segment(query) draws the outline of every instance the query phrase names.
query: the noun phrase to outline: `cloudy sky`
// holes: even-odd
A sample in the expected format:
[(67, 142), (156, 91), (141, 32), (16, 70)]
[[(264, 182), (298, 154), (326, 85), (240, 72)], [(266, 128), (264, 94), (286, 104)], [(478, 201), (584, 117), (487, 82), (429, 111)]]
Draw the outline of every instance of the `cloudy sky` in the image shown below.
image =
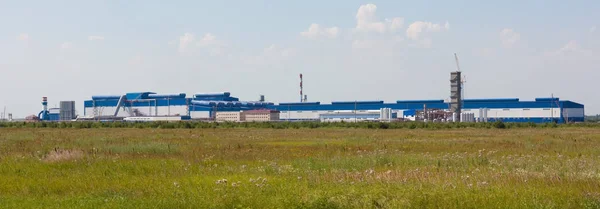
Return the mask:
[(600, 75), (600, 19), (600, 1), (522, 0), (489, 1), (467, 0), (442, 1), (354, 0), (318, 1), (314, 0), (292, 1), (169, 1), (147, 0), (113, 1), (56, 1), (0, 0), (0, 109), (4, 106), (18, 118), (39, 112), (41, 96), (48, 96), (52, 107), (62, 100), (75, 100), (81, 114), (84, 100), (94, 95), (109, 95), (140, 91), (152, 91), (160, 93), (186, 93), (228, 91), (244, 100), (256, 100), (261, 93), (274, 102), (290, 102), (299, 100), (299, 73), (305, 74), (304, 89), (310, 101), (364, 100), (445, 99), (449, 97), (449, 72), (457, 70), (453, 54), (458, 53), (462, 70), (466, 76), (465, 93), (466, 98), (520, 98), (526, 100), (553, 95), (585, 104), (587, 114), (600, 114), (600, 96), (598, 90)]

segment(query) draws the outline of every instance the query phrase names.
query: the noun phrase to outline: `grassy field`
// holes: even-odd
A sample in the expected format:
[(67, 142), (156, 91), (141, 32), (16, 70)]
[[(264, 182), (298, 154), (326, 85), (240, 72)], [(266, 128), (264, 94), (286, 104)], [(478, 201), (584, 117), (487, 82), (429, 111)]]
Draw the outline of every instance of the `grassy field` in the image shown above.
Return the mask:
[(245, 128), (223, 129), (62, 129), (8, 128), (0, 129), (0, 208), (600, 208), (600, 128), (587, 128), (564, 127), (547, 129), (524, 128), (520, 129), (449, 129), (445, 130), (405, 129), (259, 129)]

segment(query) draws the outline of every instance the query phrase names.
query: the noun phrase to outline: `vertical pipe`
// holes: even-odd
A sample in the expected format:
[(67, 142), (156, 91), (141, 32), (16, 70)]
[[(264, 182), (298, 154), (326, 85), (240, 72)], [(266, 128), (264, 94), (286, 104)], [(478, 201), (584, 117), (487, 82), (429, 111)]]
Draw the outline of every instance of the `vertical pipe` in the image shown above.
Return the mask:
[(300, 102), (303, 102), (303, 77), (301, 73), (300, 76)]
[(357, 116), (356, 112), (357, 108), (357, 101), (355, 101), (354, 112), (354, 122), (357, 122)]

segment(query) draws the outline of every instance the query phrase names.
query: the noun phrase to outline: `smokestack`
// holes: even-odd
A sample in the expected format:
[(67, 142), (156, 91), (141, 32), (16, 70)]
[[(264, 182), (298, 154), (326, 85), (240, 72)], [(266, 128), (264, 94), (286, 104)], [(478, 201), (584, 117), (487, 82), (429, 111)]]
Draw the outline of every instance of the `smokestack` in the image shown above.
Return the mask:
[(46, 111), (47, 111), (47, 107), (48, 103), (47, 101), (47, 97), (43, 97), (42, 100), (43, 110)]
[(300, 76), (300, 102), (303, 102), (303, 76), (302, 74), (298, 75)]
[(43, 97), (42, 99), (43, 111), (40, 118), (42, 120), (48, 120), (48, 109), (47, 105), (48, 105), (47, 97)]

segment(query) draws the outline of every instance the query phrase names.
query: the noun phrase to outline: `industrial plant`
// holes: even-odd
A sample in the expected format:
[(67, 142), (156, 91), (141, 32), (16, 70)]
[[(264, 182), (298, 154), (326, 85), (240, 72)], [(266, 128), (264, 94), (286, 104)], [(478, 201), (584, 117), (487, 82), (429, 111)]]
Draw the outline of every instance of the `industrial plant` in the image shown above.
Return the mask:
[(300, 90), (300, 102), (278, 103), (266, 102), (263, 95), (256, 101), (242, 101), (238, 98), (232, 96), (230, 92), (208, 93), (197, 93), (189, 97), (184, 93), (176, 94), (159, 94), (152, 92), (139, 92), (116, 95), (92, 96), (90, 100), (84, 101), (83, 115), (75, 115), (75, 101), (60, 101), (60, 108), (47, 108), (48, 102), (46, 96), (42, 100), (43, 109), (34, 119), (45, 121), (170, 121), (195, 120), (243, 122), (260, 121), (310, 121), (333, 122), (386, 121), (463, 122), (492, 122), (496, 121), (511, 122), (524, 122), (543, 123), (550, 122), (563, 123), (584, 121), (584, 105), (574, 102), (557, 98), (536, 98), (531, 101), (522, 101), (517, 98), (485, 99), (462, 99), (462, 92), (461, 71), (450, 73), (450, 101), (438, 100), (399, 100), (394, 102), (374, 101), (335, 101), (327, 104), (319, 102), (307, 102), (307, 96)]
[(174, 94), (159, 94), (152, 92), (137, 92), (114, 95), (92, 96), (90, 100), (84, 101), (83, 115), (76, 115), (75, 101), (60, 101), (60, 108), (47, 109), (48, 97), (42, 97), (43, 110), (36, 116), (30, 116), (26, 120), (35, 121), (146, 121), (167, 121), (200, 120), (222, 122), (308, 121), (336, 122), (382, 121), (387, 122), (400, 121), (447, 122), (525, 122), (542, 123), (553, 122), (558, 123), (583, 122), (585, 113), (583, 104), (552, 97), (539, 98), (529, 101), (522, 101), (517, 98), (483, 99), (464, 99), (463, 90), (464, 81), (457, 57), (455, 53), (457, 71), (450, 73), (450, 93), (449, 100), (399, 100), (394, 102), (374, 101), (335, 101), (327, 104), (319, 102), (309, 102), (303, 91), (303, 75), (299, 74), (300, 82), (300, 98), (298, 102), (278, 103), (266, 102), (263, 94), (258, 101), (242, 101), (229, 92), (207, 93), (197, 93), (189, 97), (184, 93)]

